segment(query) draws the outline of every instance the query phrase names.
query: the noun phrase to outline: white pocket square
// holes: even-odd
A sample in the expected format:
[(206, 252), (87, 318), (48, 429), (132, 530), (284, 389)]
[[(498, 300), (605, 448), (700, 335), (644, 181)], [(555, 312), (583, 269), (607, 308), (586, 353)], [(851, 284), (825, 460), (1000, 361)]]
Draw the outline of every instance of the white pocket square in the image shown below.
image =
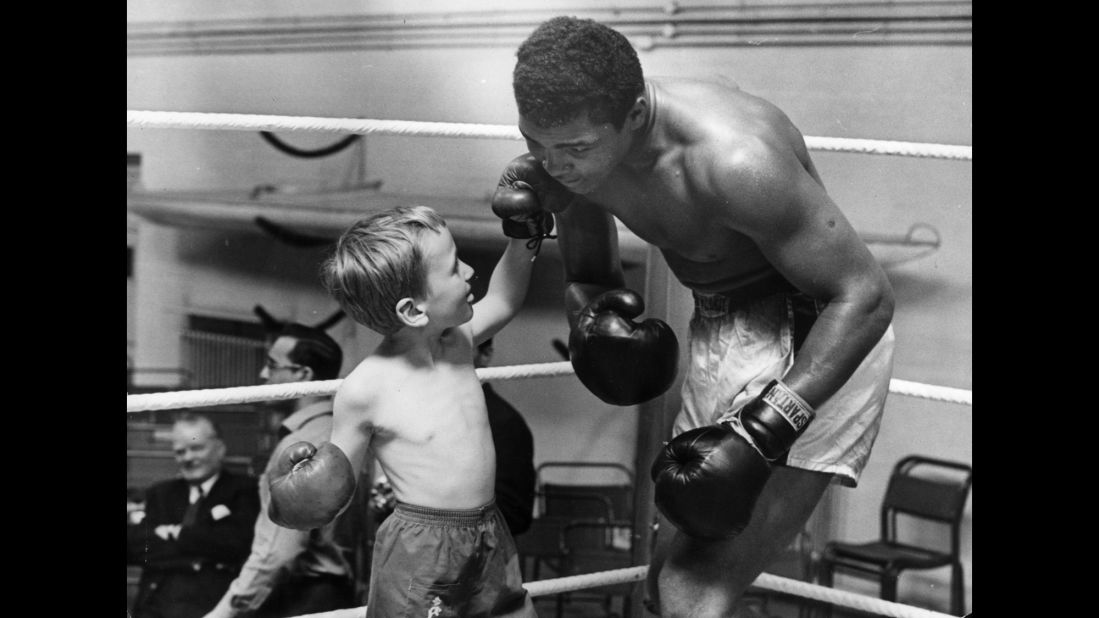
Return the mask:
[(211, 509), (211, 515), (214, 520), (219, 520), (230, 515), (231, 511), (224, 505), (220, 504), (215, 506)]

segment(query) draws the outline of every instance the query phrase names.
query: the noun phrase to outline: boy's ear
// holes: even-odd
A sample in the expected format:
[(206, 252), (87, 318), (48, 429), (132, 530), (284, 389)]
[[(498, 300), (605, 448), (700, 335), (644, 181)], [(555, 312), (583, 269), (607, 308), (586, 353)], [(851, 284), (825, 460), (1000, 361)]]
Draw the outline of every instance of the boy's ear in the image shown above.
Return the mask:
[(406, 297), (398, 301), (395, 309), (399, 318), (405, 325), (415, 327), (422, 327), (427, 325), (429, 319), (426, 313), (420, 309), (412, 298)]

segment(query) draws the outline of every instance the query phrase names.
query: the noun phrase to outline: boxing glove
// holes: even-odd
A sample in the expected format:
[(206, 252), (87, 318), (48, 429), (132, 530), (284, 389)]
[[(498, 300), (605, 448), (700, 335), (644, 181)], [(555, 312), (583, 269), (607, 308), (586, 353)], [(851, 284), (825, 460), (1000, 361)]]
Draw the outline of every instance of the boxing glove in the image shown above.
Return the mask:
[(553, 213), (563, 211), (576, 196), (547, 173), (537, 158), (528, 153), (515, 158), (505, 168), (491, 202), (493, 212), (502, 219), (502, 228), (505, 235), (511, 238), (531, 239), (530, 249), (538, 249), (543, 239), (556, 237), (551, 235), (554, 225)]
[(271, 520), (280, 526), (301, 530), (309, 530), (321, 527), (333, 521), (350, 503), (355, 490), (355, 477), (351, 463), (340, 448), (329, 442), (322, 443), (319, 448), (305, 441), (288, 446), (280, 455), (269, 481), (271, 499), (268, 513)]
[(661, 513), (687, 536), (704, 539), (728, 538), (739, 534), (748, 523), (757, 500), (771, 472), (771, 462), (782, 456), (803, 432), (814, 416), (812, 408), (795, 393), (778, 380), (772, 380), (761, 394), (747, 404), (729, 421), (686, 431), (667, 443), (652, 464), (650, 475), (655, 484), (654, 500)]
[(627, 289), (618, 289), (604, 292), (589, 302), (579, 314), (576, 325), (569, 337), (569, 356), (576, 375), (589, 391), (606, 403), (624, 406), (647, 401), (665, 392), (676, 379), (679, 352), (677, 339), (671, 328), (661, 320), (651, 318), (638, 323), (631, 320), (644, 310), (643, 300), (637, 293)]

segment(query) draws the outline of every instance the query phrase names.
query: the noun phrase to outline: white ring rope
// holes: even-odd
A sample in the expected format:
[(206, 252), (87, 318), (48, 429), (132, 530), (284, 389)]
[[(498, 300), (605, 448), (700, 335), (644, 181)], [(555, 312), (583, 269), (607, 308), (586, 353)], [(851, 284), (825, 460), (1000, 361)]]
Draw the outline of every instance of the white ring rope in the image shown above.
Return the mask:
[[(948, 614), (933, 611), (845, 591), (782, 577), (762, 572), (752, 585), (759, 588), (825, 602), (893, 618), (955, 618)], [(523, 583), (524, 587), (532, 597), (542, 596), (608, 585), (640, 581), (645, 579), (649, 567), (644, 565), (594, 573)], [(365, 615), (365, 606), (301, 616), (295, 618), (360, 618)]]
[[(475, 138), (523, 140), (516, 127), (503, 125), (239, 114), (148, 111), (127, 110), (127, 126), (138, 128), (177, 128), (267, 131), (299, 131), (434, 137)], [(335, 393), (342, 379), (322, 381), (127, 395), (127, 412), (210, 406), (259, 401), (293, 399), (309, 395), (329, 395)], [(752, 584), (757, 587), (831, 603), (895, 618), (950, 618), (950, 615), (763, 573)], [(815, 150), (962, 160), (972, 160), (972, 147), (894, 141), (804, 136), (807, 148)], [(532, 597), (606, 585), (639, 581), (645, 579), (648, 565), (526, 583), (525, 587)], [(551, 363), (476, 369), (480, 381), (559, 376), (574, 373), (570, 362)], [(939, 401), (972, 405), (972, 391), (892, 379), (889, 392)], [(365, 607), (304, 615), (298, 618), (360, 618), (365, 615)]]
[[(176, 128), (262, 131), (272, 132), (299, 131), (430, 137), (471, 138), (523, 140), (516, 126), (504, 125), (365, 119), (219, 113), (127, 110), (127, 126), (137, 128)], [(934, 144), (913, 142), (805, 136), (806, 146), (812, 150), (847, 152), (961, 160), (972, 160), (972, 146)]]
[(951, 403), (957, 403), (972, 406), (972, 391), (968, 390), (941, 386), (934, 386), (898, 379), (890, 379), (890, 392), (898, 394)]
[(924, 609), (894, 602), (778, 576), (763, 572), (752, 584), (757, 587), (820, 601), (895, 618), (956, 618), (949, 614)]
[[(225, 405), (262, 401), (294, 399), (310, 395), (333, 395), (337, 390), (343, 379), (279, 384), (191, 390), (127, 395), (127, 412), (131, 412)], [(575, 373), (570, 362), (560, 362), (483, 368), (476, 369), (477, 377), (483, 381), (562, 376)], [(898, 394), (972, 406), (972, 391), (948, 387), (929, 385), (891, 378), (889, 391)]]
[[(769, 574), (761, 573), (752, 585), (756, 587), (807, 598), (896, 618), (943, 618), (949, 615), (854, 593)], [(524, 586), (532, 597), (547, 595), (607, 585), (633, 582), (645, 579), (649, 566), (643, 565), (634, 567), (525, 583)]]
[(605, 585), (640, 581), (645, 579), (649, 567), (645, 565), (585, 574), (569, 576), (554, 579), (523, 583), (524, 587), (532, 597), (542, 596), (577, 590), (592, 588)]
[[(207, 389), (127, 395), (127, 411), (132, 412), (223, 405), (261, 401), (294, 399), (309, 395), (332, 395), (337, 391), (342, 379), (319, 381)], [(574, 370), (568, 361), (550, 363), (480, 368), (475, 370), (479, 379), (483, 381), (539, 377), (551, 377), (572, 374)]]

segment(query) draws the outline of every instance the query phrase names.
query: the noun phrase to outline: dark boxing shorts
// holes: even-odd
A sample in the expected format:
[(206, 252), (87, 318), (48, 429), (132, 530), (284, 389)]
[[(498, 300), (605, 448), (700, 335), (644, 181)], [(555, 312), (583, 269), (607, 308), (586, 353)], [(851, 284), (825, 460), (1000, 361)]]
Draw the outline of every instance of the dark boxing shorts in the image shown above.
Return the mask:
[(468, 618), (488, 616), (536, 617), (531, 598), (523, 587), (515, 543), (495, 502), (478, 508), (463, 510), (442, 510), (400, 503), (378, 529), (374, 546), (366, 618), (410, 617), (423, 618)]

